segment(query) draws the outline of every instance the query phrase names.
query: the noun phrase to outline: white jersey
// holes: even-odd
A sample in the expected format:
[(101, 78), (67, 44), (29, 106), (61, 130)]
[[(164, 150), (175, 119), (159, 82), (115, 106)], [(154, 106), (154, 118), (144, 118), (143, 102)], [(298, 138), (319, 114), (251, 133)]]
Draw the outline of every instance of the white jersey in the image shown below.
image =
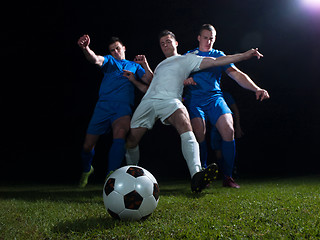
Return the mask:
[(143, 99), (148, 99), (152, 98), (161, 99), (166, 99), (175, 98), (182, 99), (183, 85), (184, 80), (188, 78), (191, 72), (200, 71), (200, 65), (203, 59), (204, 58), (193, 54), (188, 54), (186, 55), (180, 55), (172, 56), (164, 60), (156, 67), (153, 78), (148, 90), (145, 95)]

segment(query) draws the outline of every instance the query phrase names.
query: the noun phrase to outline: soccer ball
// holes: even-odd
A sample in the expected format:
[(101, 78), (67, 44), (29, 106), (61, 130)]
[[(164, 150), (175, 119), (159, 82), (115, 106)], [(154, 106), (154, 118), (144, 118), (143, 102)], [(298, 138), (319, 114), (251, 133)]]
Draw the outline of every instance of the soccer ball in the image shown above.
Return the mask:
[(137, 166), (129, 166), (131, 165), (120, 168), (112, 173), (106, 181), (103, 190), (103, 198), (105, 207), (110, 215), (114, 218), (122, 220), (137, 220), (144, 219), (150, 216), (157, 206), (159, 199), (159, 187), (157, 182), (153, 175), (147, 170)]

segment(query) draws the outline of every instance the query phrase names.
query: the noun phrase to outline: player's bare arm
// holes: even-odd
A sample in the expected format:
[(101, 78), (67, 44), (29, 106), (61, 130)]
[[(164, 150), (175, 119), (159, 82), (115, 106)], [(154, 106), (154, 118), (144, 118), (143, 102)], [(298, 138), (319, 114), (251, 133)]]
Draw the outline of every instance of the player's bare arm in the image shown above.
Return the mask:
[(101, 67), (104, 61), (104, 57), (99, 55), (97, 55), (91, 50), (89, 46), (90, 42), (90, 38), (88, 35), (84, 35), (78, 39), (78, 45), (83, 52), (86, 58), (89, 62), (99, 66), (100, 67)]
[(131, 71), (125, 70), (122, 71), (124, 72), (123, 75), (124, 77), (128, 78), (128, 80), (134, 84), (141, 92), (146, 93), (147, 89), (148, 89), (148, 85), (145, 84), (141, 82), (136, 80), (134, 75)]
[(231, 55), (223, 56), (218, 58), (206, 57), (202, 60), (200, 67), (201, 70), (204, 69), (212, 67), (223, 66), (232, 63), (234, 63), (242, 61), (247, 60), (253, 57), (257, 57), (259, 59), (264, 56), (258, 51), (257, 47), (256, 49), (252, 49), (247, 51), (243, 53)]
[(266, 99), (269, 99), (270, 97), (267, 91), (263, 89), (262, 89), (255, 84), (248, 75), (244, 73), (236, 67), (234, 65), (233, 67), (229, 67), (226, 71), (227, 74), (233, 79), (242, 87), (249, 90), (253, 91), (256, 95), (256, 99), (262, 101)]
[(153, 77), (153, 73), (149, 66), (149, 65), (145, 56), (146, 55), (137, 55), (133, 61), (141, 65), (144, 69), (146, 73), (142, 76), (141, 80), (146, 83), (149, 84), (150, 84)]

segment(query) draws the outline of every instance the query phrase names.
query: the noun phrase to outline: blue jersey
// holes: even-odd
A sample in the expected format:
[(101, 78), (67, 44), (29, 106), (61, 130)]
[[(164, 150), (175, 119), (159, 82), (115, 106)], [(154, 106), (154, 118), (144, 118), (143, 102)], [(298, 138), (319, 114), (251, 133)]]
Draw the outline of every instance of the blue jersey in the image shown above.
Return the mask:
[(101, 65), (101, 70), (104, 75), (101, 84), (99, 92), (99, 100), (106, 101), (114, 101), (128, 103), (132, 105), (134, 104), (134, 84), (128, 80), (129, 79), (123, 76), (123, 70), (127, 70), (133, 72), (136, 78), (138, 77), (141, 78), (145, 74), (145, 70), (141, 66), (141, 65), (136, 63), (132, 61), (124, 60), (118, 60), (110, 55), (106, 55), (102, 67)]
[[(221, 76), (223, 71), (225, 71), (230, 67), (235, 66), (232, 64), (228, 64), (228, 65), (206, 69), (192, 74), (192, 76), (197, 85), (190, 85), (185, 88), (185, 103), (188, 105), (200, 105), (207, 104), (214, 100), (218, 96), (222, 96), (220, 85)], [(200, 56), (217, 58), (226, 55), (221, 51), (214, 49), (208, 52), (202, 52), (197, 48), (193, 50), (187, 52), (192, 53)]]
[(225, 100), (225, 101), (229, 107), (234, 104), (235, 104), (235, 101), (231, 94), (227, 92), (223, 91), (223, 97)]

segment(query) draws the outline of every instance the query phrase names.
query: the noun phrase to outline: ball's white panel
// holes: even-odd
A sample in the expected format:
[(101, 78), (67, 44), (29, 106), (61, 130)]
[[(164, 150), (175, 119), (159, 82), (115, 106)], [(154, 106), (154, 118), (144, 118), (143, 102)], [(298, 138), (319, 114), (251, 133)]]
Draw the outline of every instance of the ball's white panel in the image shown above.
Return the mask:
[(125, 208), (123, 197), (122, 195), (117, 192), (113, 191), (107, 197), (104, 193), (103, 196), (104, 204), (106, 209), (109, 209), (114, 212), (118, 214), (122, 212)]
[(135, 186), (135, 184), (136, 178), (126, 173), (124, 173), (122, 174), (117, 176), (115, 181), (114, 190), (115, 191), (123, 195), (124, 195), (134, 190)]
[(116, 178), (121, 175), (126, 173), (126, 172), (129, 167), (130, 166), (126, 166), (122, 167), (118, 169), (111, 174), (108, 179), (111, 178)]
[(149, 197), (144, 198), (142, 203), (139, 209), (140, 213), (141, 213), (142, 217), (146, 216), (152, 213), (156, 208), (158, 203), (153, 196), (149, 196)]
[(153, 183), (150, 179), (149, 177), (145, 176), (141, 176), (136, 179), (135, 190), (144, 198), (149, 196), (153, 194)]

